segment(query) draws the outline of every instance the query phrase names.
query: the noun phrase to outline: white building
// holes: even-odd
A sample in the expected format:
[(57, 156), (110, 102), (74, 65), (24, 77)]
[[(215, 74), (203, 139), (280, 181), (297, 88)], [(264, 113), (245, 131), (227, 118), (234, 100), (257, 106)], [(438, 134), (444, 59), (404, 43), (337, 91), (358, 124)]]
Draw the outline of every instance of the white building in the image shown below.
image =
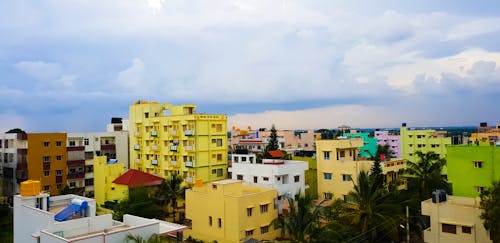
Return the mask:
[(429, 199), (421, 202), (422, 215), (430, 216), (430, 227), (424, 230), (424, 241), (431, 243), (437, 242), (464, 243), (491, 243), (489, 232), (483, 227), (483, 220), (479, 217), (482, 211), (479, 207), (480, 203), (480, 198), (473, 198), (454, 196), (446, 196), (440, 200), (436, 200), (440, 198)]
[(94, 183), (93, 166), (94, 156), (99, 156), (104, 155), (111, 159), (116, 159), (118, 163), (122, 163), (125, 169), (129, 169), (129, 153), (128, 149), (129, 145), (129, 140), (128, 131), (116, 131), (112, 132), (75, 133), (68, 133), (67, 137), (68, 157), (68, 174), (73, 176), (68, 176), (68, 186), (71, 188), (84, 188), (84, 195), (86, 196), (93, 197), (94, 189), (93, 181)]
[(88, 243), (93, 242), (120, 243), (124, 242), (128, 234), (140, 236), (146, 239), (153, 234), (167, 235), (176, 235), (177, 232), (181, 232), (187, 227), (185, 226), (166, 222), (155, 219), (150, 219), (129, 215), (124, 215), (123, 222), (113, 220), (111, 214), (96, 216), (96, 205), (94, 199), (82, 197), (74, 195), (66, 195), (50, 197), (46, 194), (42, 193), (35, 196), (22, 196), (18, 195), (14, 196), (14, 243), (26, 243), (69, 242)]
[(237, 180), (243, 180), (246, 184), (263, 186), (273, 188), (278, 191), (278, 200), (284, 201), (287, 198), (293, 198), (300, 193), (301, 195), (305, 195), (305, 191), (306, 187), (305, 182), (305, 171), (308, 170), (308, 163), (304, 161), (273, 159), (265, 159), (260, 163), (256, 163), (256, 154), (232, 154), (232, 167), (228, 168), (231, 173), (232, 171), (232, 179)]
[(21, 166), (27, 162), (27, 157), (26, 157), (28, 145), (27, 138), (27, 134), (19, 133), (4, 133), (0, 139), (0, 161), (2, 173), (2, 191), (3, 195), (11, 196), (19, 192), (19, 180), (24, 180), (28, 179), (27, 170), (19, 170)]

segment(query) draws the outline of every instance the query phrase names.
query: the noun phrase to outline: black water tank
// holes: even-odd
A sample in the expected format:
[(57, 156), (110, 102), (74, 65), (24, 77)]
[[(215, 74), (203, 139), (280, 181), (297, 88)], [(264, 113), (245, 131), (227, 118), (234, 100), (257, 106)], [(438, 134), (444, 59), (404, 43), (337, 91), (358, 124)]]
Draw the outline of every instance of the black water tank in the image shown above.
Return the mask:
[(402, 123), (402, 127), (406, 127), (407, 124), (406, 123)]
[(447, 198), (447, 195), (445, 190), (439, 189), (433, 192), (432, 193), (432, 201), (433, 203), (437, 203), (446, 202)]
[(480, 125), (480, 127), (487, 127), (487, 122), (481, 122)]

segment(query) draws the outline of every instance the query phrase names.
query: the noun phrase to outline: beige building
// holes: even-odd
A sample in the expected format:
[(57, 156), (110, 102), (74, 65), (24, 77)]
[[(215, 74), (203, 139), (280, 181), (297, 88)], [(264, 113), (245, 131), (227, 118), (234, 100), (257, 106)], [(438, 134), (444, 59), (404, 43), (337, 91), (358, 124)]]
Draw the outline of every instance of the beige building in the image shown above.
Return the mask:
[(424, 238), (425, 242), (434, 243), (434, 242), (449, 243), (489, 243), (493, 242), (489, 239), (489, 234), (483, 226), (483, 222), (480, 218), (481, 211), (479, 207), (480, 202), (479, 198), (473, 198), (453, 196), (447, 196), (446, 200), (436, 204), (436, 200), (430, 199), (421, 202), (422, 215), (430, 216), (430, 227), (424, 230)]

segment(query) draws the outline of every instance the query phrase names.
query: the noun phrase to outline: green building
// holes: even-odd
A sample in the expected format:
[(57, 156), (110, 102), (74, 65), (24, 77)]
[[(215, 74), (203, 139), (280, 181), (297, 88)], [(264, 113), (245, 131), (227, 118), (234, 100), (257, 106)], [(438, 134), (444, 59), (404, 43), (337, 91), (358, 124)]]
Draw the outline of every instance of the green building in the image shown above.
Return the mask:
[(417, 162), (418, 160), (416, 153), (418, 151), (425, 153), (432, 151), (435, 153), (440, 155), (440, 157), (445, 158), (447, 153), (446, 146), (451, 144), (451, 138), (446, 136), (447, 131), (438, 131), (431, 129), (410, 129), (406, 127), (406, 123), (403, 123), (400, 129), (401, 153), (402, 158), (408, 160), (412, 162)]
[(361, 148), (360, 146), (359, 152), (361, 157), (370, 158), (375, 156), (376, 155), (377, 147), (377, 139), (370, 135), (370, 133), (365, 132), (362, 132), (358, 133), (346, 133), (343, 135), (349, 138), (362, 138), (364, 144)]
[(305, 171), (305, 184), (309, 186), (309, 187), (305, 189), (305, 193), (313, 198), (318, 198), (317, 187), (317, 162), (315, 158), (313, 157), (309, 157), (295, 156), (294, 155), (293, 160), (305, 161), (308, 162), (309, 168), (308, 166), (308, 170)]
[(472, 197), (477, 197), (483, 189), (491, 186), (493, 181), (500, 180), (500, 146), (495, 146), (457, 145), (455, 146), (447, 146), (447, 156), (448, 180), (452, 183), (453, 195), (457, 196)]

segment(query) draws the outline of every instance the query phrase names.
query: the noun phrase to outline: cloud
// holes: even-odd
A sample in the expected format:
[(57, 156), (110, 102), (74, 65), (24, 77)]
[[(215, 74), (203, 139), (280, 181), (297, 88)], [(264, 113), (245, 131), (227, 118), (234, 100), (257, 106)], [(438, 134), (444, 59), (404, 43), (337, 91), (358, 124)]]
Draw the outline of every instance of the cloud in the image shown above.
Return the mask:
[(51, 87), (64, 88), (68, 88), (72, 86), (76, 78), (75, 76), (63, 74), (62, 68), (59, 63), (46, 62), (40, 61), (21, 61), (14, 65), (17, 70), (30, 76), (36, 80), (39, 86), (44, 87), (48, 86)]

